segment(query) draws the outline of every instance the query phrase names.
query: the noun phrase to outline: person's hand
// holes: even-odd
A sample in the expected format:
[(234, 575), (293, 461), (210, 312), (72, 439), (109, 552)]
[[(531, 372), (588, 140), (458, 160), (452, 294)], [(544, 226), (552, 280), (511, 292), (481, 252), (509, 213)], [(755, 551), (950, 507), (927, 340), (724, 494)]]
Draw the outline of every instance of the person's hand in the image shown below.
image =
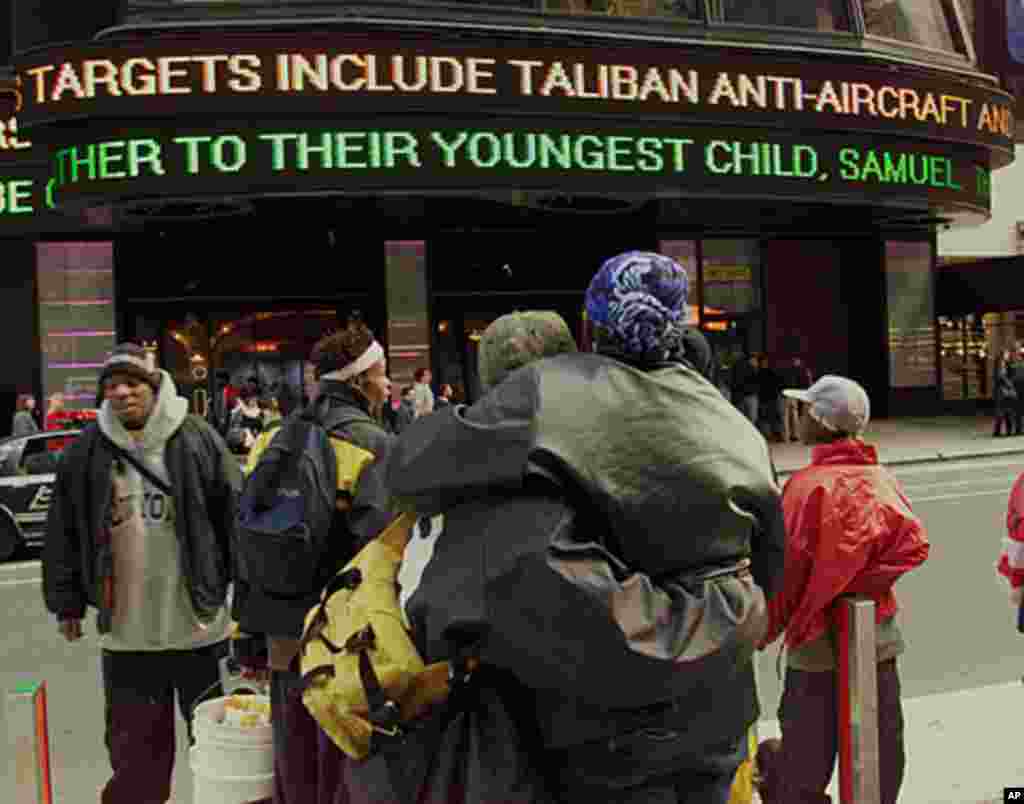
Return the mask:
[(250, 667), (242, 666), (240, 674), (242, 680), (256, 684), (263, 685), (269, 683), (271, 671), (268, 667)]
[(82, 626), (82, 622), (80, 618), (70, 617), (59, 621), (59, 631), (68, 642), (74, 642), (82, 638), (83, 634)]
[(1011, 606), (1019, 608), (1024, 600), (1024, 586), (1013, 588), (1011, 587), (1009, 598)]

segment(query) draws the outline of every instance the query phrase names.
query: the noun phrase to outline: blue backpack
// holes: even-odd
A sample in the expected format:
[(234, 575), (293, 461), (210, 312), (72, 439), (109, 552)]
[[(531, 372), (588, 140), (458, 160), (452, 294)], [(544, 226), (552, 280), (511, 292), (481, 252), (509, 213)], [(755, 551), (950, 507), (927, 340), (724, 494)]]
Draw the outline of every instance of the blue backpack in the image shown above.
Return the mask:
[(245, 482), (239, 504), (237, 527), (238, 580), (248, 588), (246, 595), (249, 601), (239, 622), (246, 631), (279, 634), (301, 634), (304, 613), (319, 599), (320, 591), (336, 570), (332, 559), (331, 533), (336, 511), (337, 465), (328, 432), (316, 419), (312, 404), (307, 410), (288, 417), (270, 442)]

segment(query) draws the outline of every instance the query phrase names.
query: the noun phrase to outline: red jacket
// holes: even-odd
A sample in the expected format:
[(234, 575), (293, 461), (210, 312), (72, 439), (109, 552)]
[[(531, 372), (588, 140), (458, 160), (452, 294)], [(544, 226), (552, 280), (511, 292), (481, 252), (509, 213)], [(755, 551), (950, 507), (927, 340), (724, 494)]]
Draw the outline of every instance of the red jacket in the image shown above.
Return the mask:
[(1015, 483), (1010, 495), (1007, 514), (1007, 536), (1004, 541), (1004, 546), (997, 565), (997, 570), (1009, 580), (1014, 589), (1024, 585), (1024, 474), (1022, 474)]
[(901, 576), (925, 561), (930, 551), (926, 533), (897, 482), (888, 471), (878, 465), (876, 448), (854, 438), (814, 447), (811, 465), (793, 475), (784, 488), (783, 501), (787, 538), (783, 589), (769, 601), (769, 629), (761, 647), (774, 641), (785, 630), (787, 644), (791, 649), (822, 636), (830, 626), (830, 609), (837, 596), (848, 594), (868, 595), (875, 601), (877, 622), (893, 616), (898, 608), (892, 587)]

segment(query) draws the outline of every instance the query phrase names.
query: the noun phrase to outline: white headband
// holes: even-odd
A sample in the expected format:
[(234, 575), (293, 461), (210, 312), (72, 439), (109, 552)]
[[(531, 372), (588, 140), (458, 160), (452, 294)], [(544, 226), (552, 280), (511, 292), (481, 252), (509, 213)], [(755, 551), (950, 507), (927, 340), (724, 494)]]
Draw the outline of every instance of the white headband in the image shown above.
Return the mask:
[(344, 368), (322, 375), (321, 380), (327, 380), (344, 381), (361, 374), (386, 357), (383, 347), (375, 340), (359, 358)]

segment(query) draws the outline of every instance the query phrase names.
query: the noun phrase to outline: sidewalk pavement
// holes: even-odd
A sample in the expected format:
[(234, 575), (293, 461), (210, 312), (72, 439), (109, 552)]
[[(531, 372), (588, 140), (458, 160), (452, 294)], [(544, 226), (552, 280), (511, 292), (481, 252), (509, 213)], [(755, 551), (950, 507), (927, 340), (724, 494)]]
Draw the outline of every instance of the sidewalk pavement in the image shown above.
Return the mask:
[[(1016, 682), (903, 700), (907, 758), (905, 776), (899, 802), (907, 804), (1003, 804), (1003, 787), (1024, 786), (1024, 753), (1020, 748), (1017, 713), (1024, 701), (1024, 686)], [(780, 736), (777, 721), (761, 721), (758, 726), (759, 740)], [(839, 803), (836, 773), (828, 791), (835, 803)]]
[[(871, 421), (864, 437), (878, 448), (881, 462), (891, 466), (1024, 454), (1024, 436), (992, 438), (993, 419), (988, 416), (940, 416), (936, 417), (906, 417)], [(798, 443), (779, 444), (771, 443), (770, 448), (779, 473), (784, 476), (809, 464), (810, 448)]]

